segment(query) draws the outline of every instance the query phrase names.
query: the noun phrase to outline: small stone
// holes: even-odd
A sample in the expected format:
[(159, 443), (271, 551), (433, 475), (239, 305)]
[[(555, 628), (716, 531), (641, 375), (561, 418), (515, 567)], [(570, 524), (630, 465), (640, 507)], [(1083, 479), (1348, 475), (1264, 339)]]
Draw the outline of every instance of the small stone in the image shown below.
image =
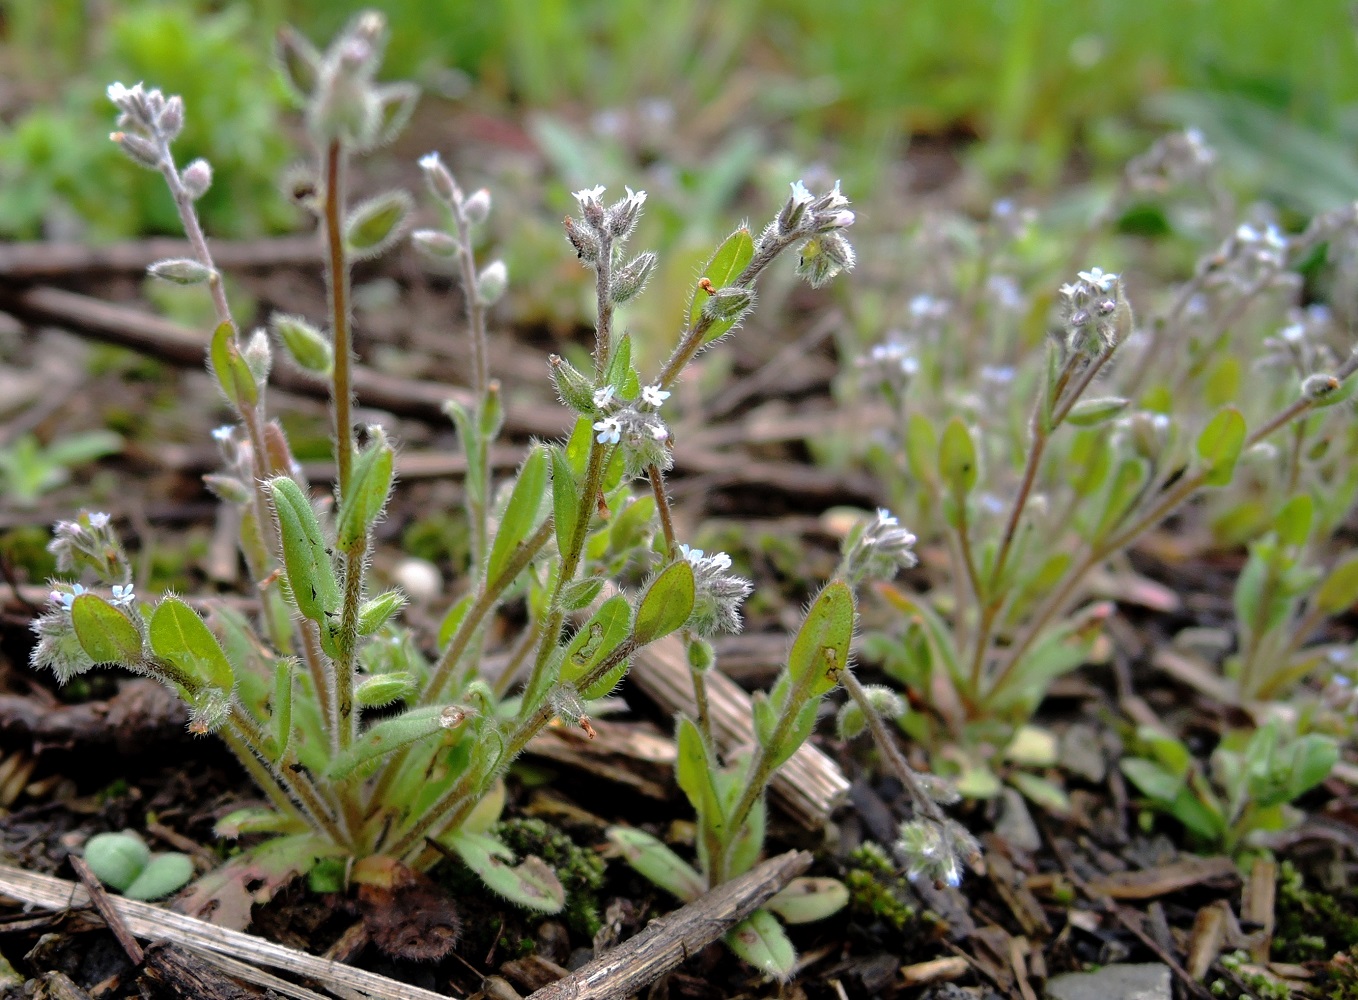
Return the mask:
[(437, 567), (427, 560), (412, 557), (403, 560), (396, 566), (392, 574), (393, 580), (413, 602), (424, 603), (435, 599), (442, 593), (443, 583), (441, 575)]
[(1062, 766), (1070, 773), (1085, 779), (1094, 784), (1102, 784), (1107, 772), (1107, 764), (1100, 737), (1093, 727), (1085, 724), (1074, 724), (1064, 733), (1060, 742), (1061, 750), (1060, 757)]
[(1049, 1000), (1171, 1000), (1171, 977), (1169, 967), (1160, 963), (1116, 964), (1106, 966), (1096, 972), (1063, 974), (1052, 978), (1047, 984), (1046, 993)]
[(1001, 793), (1002, 804), (995, 829), (996, 834), (1005, 840), (1009, 845), (1018, 850), (1030, 853), (1039, 850), (1042, 844), (1040, 833), (1022, 796), (1016, 789), (1005, 787)]

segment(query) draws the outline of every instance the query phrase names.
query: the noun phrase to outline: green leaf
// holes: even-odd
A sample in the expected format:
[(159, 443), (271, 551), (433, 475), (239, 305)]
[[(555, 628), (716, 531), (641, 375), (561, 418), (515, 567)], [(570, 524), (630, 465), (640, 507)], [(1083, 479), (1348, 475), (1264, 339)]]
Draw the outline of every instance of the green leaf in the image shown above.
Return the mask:
[(608, 543), (610, 551), (618, 555), (625, 555), (644, 543), (652, 530), (652, 524), (656, 509), (656, 502), (653, 496), (647, 495), (635, 499), (626, 505), (620, 513), (615, 513), (608, 530)]
[(1068, 452), (1061, 465), (1065, 478), (1078, 497), (1085, 498), (1094, 495), (1105, 482), (1112, 464), (1113, 449), (1107, 435), (1093, 431), (1082, 431), (1072, 436)]
[(788, 660), (787, 669), (795, 689), (803, 690), (808, 699), (818, 698), (834, 688), (838, 682), (838, 672), (846, 668), (856, 617), (854, 598), (851, 588), (843, 581), (834, 580), (823, 589), (811, 606), (794, 641)]
[(1037, 775), (1022, 771), (1015, 771), (1009, 775), (1010, 782), (1027, 798), (1051, 814), (1060, 817), (1068, 817), (1072, 811), (1072, 804), (1065, 791), (1054, 783)]
[(1326, 615), (1336, 615), (1344, 612), (1358, 602), (1358, 552), (1351, 552), (1346, 558), (1333, 568), (1315, 593), (1314, 600), (1316, 607)]
[(782, 927), (772, 913), (765, 909), (758, 909), (726, 934), (725, 941), (733, 952), (741, 959), (768, 975), (784, 981), (790, 978), (795, 968), (796, 952)]
[(279, 476), (269, 481), (268, 486), (279, 525), (285, 566), (290, 590), (299, 612), (305, 617), (319, 624), (327, 624), (328, 616), (339, 613), (341, 600), (334, 569), (319, 522), (309, 500), (297, 483), (289, 477)]
[(548, 467), (548, 449), (540, 444), (531, 450), (520, 471), (493, 542), (487, 566), (487, 580), (496, 582), (521, 545), (536, 528), (540, 509), (547, 485)]
[(561, 669), (561, 682), (568, 684), (575, 684), (614, 651), (628, 636), (631, 620), (631, 609), (625, 597), (616, 594), (605, 601), (574, 635), (567, 646)]
[(644, 646), (682, 627), (692, 613), (695, 599), (695, 581), (692, 565), (686, 560), (681, 560), (668, 566), (651, 584), (639, 603), (633, 628), (633, 639), (638, 646)]
[(217, 821), (213, 828), (214, 835), (226, 839), (236, 839), (249, 833), (292, 833), (301, 832), (305, 828), (301, 821), (295, 817), (262, 807), (249, 807), (234, 811)]
[(1282, 545), (1290, 547), (1299, 547), (1305, 545), (1310, 533), (1314, 517), (1315, 505), (1312, 497), (1307, 493), (1298, 493), (1286, 502), (1275, 517), (1274, 528)]
[(942, 480), (948, 486), (954, 497), (960, 500), (968, 495), (976, 484), (979, 473), (975, 448), (971, 434), (965, 422), (959, 417), (954, 416), (946, 425), (940, 442), (939, 457), (939, 469)]
[(1099, 519), (1092, 532), (1092, 541), (1102, 539), (1117, 528), (1140, 497), (1140, 492), (1145, 476), (1145, 461), (1137, 457), (1126, 457), (1119, 464), (1104, 498), (1104, 505)]
[(933, 425), (927, 416), (915, 410), (907, 419), (904, 445), (908, 468), (915, 478), (926, 484), (934, 484), (939, 480), (938, 454), (939, 450), (938, 437)]
[(84, 850), (84, 858), (89, 867), (102, 882), (121, 892), (134, 883), (150, 861), (151, 853), (144, 841), (132, 831), (98, 833), (87, 841)]
[(550, 451), (554, 526), (559, 551), (565, 553), (573, 551), (577, 527), (581, 487), (572, 470), (563, 448), (553, 446)]
[(1196, 444), (1196, 450), (1204, 468), (1204, 484), (1208, 486), (1224, 486), (1230, 482), (1247, 434), (1245, 419), (1235, 407), (1228, 407), (1215, 415), (1199, 434)]
[(172, 852), (154, 855), (136, 879), (122, 890), (122, 894), (129, 899), (147, 901), (159, 899), (179, 890), (193, 878), (195, 872), (192, 860), (186, 854)]
[(524, 908), (545, 913), (558, 913), (566, 903), (564, 890), (555, 872), (539, 858), (531, 856), (515, 866), (513, 851), (489, 834), (458, 831), (445, 841), (481, 879), (488, 888)]
[(1130, 403), (1128, 399), (1117, 397), (1084, 399), (1072, 406), (1066, 418), (1066, 422), (1078, 427), (1091, 427), (1100, 425), (1112, 419), (1125, 410)]
[(337, 547), (350, 555), (361, 555), (366, 548), (371, 527), (386, 505), (391, 489), (394, 470), (394, 451), (380, 428), (373, 428), (373, 438), (366, 447), (359, 452), (353, 463), (347, 488), (340, 504), (337, 522)]
[(413, 206), (411, 196), (403, 190), (392, 190), (356, 205), (343, 224), (345, 250), (354, 259), (365, 259), (379, 255), (394, 244), (400, 237)]
[(776, 914), (784, 923), (791, 924), (809, 923), (827, 918), (847, 906), (850, 897), (848, 888), (838, 879), (826, 877), (798, 877), (791, 880), (787, 885), (764, 904), (765, 908)]
[(1120, 768), (1125, 776), (1147, 797), (1165, 806), (1171, 805), (1186, 786), (1184, 779), (1171, 773), (1155, 761), (1142, 758), (1125, 758), (1120, 761)]
[(713, 833), (724, 842), (726, 838), (727, 819), (713, 777), (717, 769), (716, 762), (710, 758), (708, 749), (696, 725), (688, 718), (680, 717), (676, 734), (677, 751), (676, 766), (677, 782), (695, 810), (700, 826)]
[(327, 780), (342, 781), (365, 769), (383, 757), (399, 749), (464, 725), (469, 717), (469, 711), (459, 706), (426, 705), (411, 709), (398, 715), (373, 724), (346, 750), (335, 756), (325, 771)]
[(137, 628), (122, 611), (97, 595), (86, 593), (74, 598), (71, 609), (72, 621), (76, 637), (82, 649), (94, 662), (132, 666), (141, 663), (143, 656), (143, 639)]
[(442, 650), (446, 647), (458, 629), (475, 599), (475, 593), (468, 593), (454, 604), (445, 615), (440, 625), (438, 633), (438, 647)]
[(639, 378), (631, 363), (632, 355), (632, 339), (630, 334), (624, 332), (612, 346), (607, 369), (605, 373), (605, 384), (613, 387), (619, 398), (628, 401), (635, 400), (640, 392)]
[(1291, 766), (1287, 789), (1287, 800), (1291, 801), (1323, 782), (1329, 775), (1339, 758), (1339, 747), (1335, 740), (1322, 734), (1309, 734), (1299, 739), (1291, 748)]
[(295, 661), (289, 657), (279, 658), (275, 665), (274, 690), (271, 721), (273, 733), (274, 748), (273, 759), (276, 764), (286, 757), (292, 737), (293, 726), (292, 721)]
[(616, 846), (626, 862), (646, 879), (685, 902), (691, 902), (704, 894), (708, 888), (702, 875), (659, 840), (643, 831), (627, 827), (612, 826), (606, 832), (607, 839)]
[[(748, 229), (742, 227), (730, 235), (719, 247), (703, 269), (701, 277), (706, 278), (715, 291), (732, 284), (754, 257), (754, 242)], [(688, 321), (690, 330), (698, 321), (704, 305), (710, 296), (701, 286), (696, 286), (691, 298)], [(728, 332), (734, 324), (734, 320), (720, 320), (711, 325), (704, 336), (704, 344), (709, 343)]]
[(210, 367), (226, 397), (236, 409), (242, 411), (256, 405), (258, 401), (258, 385), (239, 349), (233, 329), (229, 322), (222, 322), (215, 330), (211, 340), (209, 352)]
[(170, 596), (163, 599), (152, 614), (149, 626), (149, 635), (151, 646), (156, 655), (173, 663), (194, 678), (209, 687), (230, 692), (235, 684), (234, 670), (216, 637), (193, 609), (176, 597)]

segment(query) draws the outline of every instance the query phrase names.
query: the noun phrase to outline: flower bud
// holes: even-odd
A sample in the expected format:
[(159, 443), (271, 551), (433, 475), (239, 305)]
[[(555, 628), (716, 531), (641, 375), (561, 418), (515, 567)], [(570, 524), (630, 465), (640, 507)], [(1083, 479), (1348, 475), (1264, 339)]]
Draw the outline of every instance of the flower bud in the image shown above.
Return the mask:
[(710, 322), (738, 320), (753, 306), (754, 294), (751, 289), (732, 286), (717, 290), (702, 306), (702, 316)]
[(145, 138), (134, 134), (122, 132), (112, 132), (110, 137), (130, 159), (142, 166), (154, 170), (159, 170), (162, 162), (161, 150), (153, 142)]
[(296, 364), (305, 371), (323, 375), (331, 373), (333, 365), (333, 348), (329, 340), (322, 332), (300, 317), (287, 314), (275, 313), (270, 319), (270, 326)]
[(473, 225), (484, 223), (490, 213), (492, 201), (490, 192), (483, 188), (476, 191), (463, 202), (462, 211), (464, 218)]
[(158, 116), (156, 124), (161, 135), (166, 141), (173, 141), (182, 130), (184, 121), (184, 107), (182, 99), (179, 95), (173, 95), (165, 102)]
[(1320, 403), (1338, 391), (1342, 384), (1340, 380), (1329, 374), (1319, 373), (1308, 376), (1301, 384), (1301, 394), (1303, 398), (1311, 402)]
[(614, 276), (610, 292), (614, 304), (621, 304), (635, 297), (644, 287), (655, 267), (657, 256), (650, 251), (638, 256), (627, 264)]
[(217, 474), (207, 474), (202, 477), (204, 484), (212, 493), (225, 502), (243, 505), (251, 500), (251, 492), (245, 483), (233, 476)]
[(695, 637), (687, 643), (687, 658), (691, 670), (696, 673), (705, 673), (713, 667), (716, 661), (715, 651), (711, 643), (704, 639)]
[(459, 254), (461, 249), (459, 242), (451, 235), (441, 230), (427, 229), (420, 229), (411, 234), (412, 242), (419, 251), (431, 258), (439, 260), (448, 260), (456, 258)]
[(615, 239), (626, 239), (635, 227), (642, 207), (647, 197), (645, 191), (633, 192), (629, 187), (625, 198), (620, 200), (608, 209), (604, 225)]
[(593, 396), (595, 390), (592, 381), (562, 357), (554, 354), (549, 357), (550, 376), (560, 398), (565, 405), (582, 414), (592, 414), (595, 410)]
[(583, 263), (592, 266), (597, 263), (601, 250), (601, 244), (598, 237), (594, 232), (576, 225), (574, 220), (568, 216), (564, 221), (564, 225), (568, 239), (576, 251), (578, 257)]
[(838, 231), (830, 231), (813, 236), (802, 245), (797, 273), (815, 287), (820, 287), (842, 271), (851, 270), (856, 262), (851, 245)]
[(193, 200), (198, 200), (208, 191), (211, 185), (213, 175), (211, 165), (207, 160), (200, 158), (191, 162), (184, 170), (181, 178), (185, 189)]
[(583, 189), (573, 194), (581, 211), (584, 220), (596, 233), (600, 231), (605, 219), (605, 211), (600, 199), (606, 189), (601, 184), (591, 189)]
[(157, 262), (148, 267), (148, 274), (152, 277), (182, 285), (197, 285), (208, 281), (216, 274), (212, 269), (195, 260), (184, 258), (173, 258)]
[(461, 192), (452, 175), (444, 165), (438, 153), (431, 152), (420, 159), (419, 164), (424, 174), (428, 186), (434, 197), (450, 208), (461, 199)]
[(257, 384), (262, 386), (267, 382), (272, 363), (272, 350), (266, 332), (261, 328), (255, 330), (246, 344), (242, 352), (245, 362)]
[(477, 299), (483, 305), (490, 306), (497, 302), (504, 294), (507, 288), (507, 268), (503, 260), (496, 260), (486, 266), (477, 277), (476, 288)]

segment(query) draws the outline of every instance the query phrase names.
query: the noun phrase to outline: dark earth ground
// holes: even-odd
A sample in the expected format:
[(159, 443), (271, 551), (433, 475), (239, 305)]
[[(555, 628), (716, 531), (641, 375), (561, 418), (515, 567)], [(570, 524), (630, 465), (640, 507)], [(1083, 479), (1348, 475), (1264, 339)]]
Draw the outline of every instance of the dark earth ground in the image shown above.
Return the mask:
[[(1232, 719), (1217, 702), (1149, 667), (1149, 652), (1185, 625), (1217, 626), (1230, 612), (1229, 587), (1240, 557), (1200, 551), (1173, 525), (1144, 543), (1113, 588), (1125, 598), (1110, 628), (1117, 654), (1059, 683), (1038, 721), (1086, 751), (1078, 763), (1048, 774), (1072, 795), (1074, 814), (1056, 818), (1012, 798), (961, 806), (955, 814), (984, 841), (988, 871), (954, 890), (912, 885), (854, 853), (866, 839), (889, 844), (907, 808), (899, 786), (876, 775), (871, 759), (823, 734), (816, 740), (852, 780), (851, 802), (823, 840), (780, 817), (772, 822), (769, 853), (796, 846), (816, 851), (813, 873), (847, 877), (855, 894), (849, 915), (791, 930), (806, 965), (791, 986), (763, 983), (714, 944), (651, 990), (656, 997), (1009, 996), (1034, 1000), (1048, 977), (1094, 964), (1173, 962), (1175, 995), (1210, 996), (1199, 979), (1249, 985), (1215, 958), (1242, 947), (1299, 991), (1323, 989), (1326, 959), (1358, 942), (1358, 896), (1349, 889), (1358, 855), (1358, 794), (1336, 777), (1303, 801), (1309, 818), (1275, 847), (1320, 895), (1279, 887), (1275, 906), (1258, 904), (1279, 874), (1267, 865), (1248, 870), (1188, 853), (1181, 829), (1164, 820), (1146, 828), (1114, 762), (1136, 710), (1153, 712), (1205, 753)], [(153, 578), (147, 589), (237, 595), (242, 585), (213, 501), (198, 479), (216, 461), (208, 431), (226, 418), (208, 376), (165, 359), (94, 344), (89, 324), (0, 320), (0, 443), (31, 430), (46, 439), (107, 424), (128, 436), (128, 447), (30, 508), (0, 506), (6, 580), (0, 591), (0, 851), (10, 865), (72, 878), (67, 856), (97, 831), (144, 829), (157, 849), (189, 849), (203, 871), (222, 855), (211, 825), (255, 793), (216, 742), (188, 737), (178, 708), (152, 684), (98, 673), (64, 690), (28, 670), (29, 622), (45, 591), (42, 548), (49, 525), (80, 508), (107, 509)], [(624, 686), (628, 711), (603, 724), (605, 749), (583, 748), (565, 763), (531, 755), (511, 780), (508, 838), (566, 870), (568, 887), (603, 923), (577, 913), (542, 920), (504, 906), (452, 867), (438, 874), (437, 900), (406, 908), (289, 887), (255, 912), (254, 932), (455, 996), (476, 994), (488, 974), (501, 975), (524, 996), (674, 905), (615, 859), (600, 878), (588, 859), (606, 856), (603, 828), (624, 819), (681, 845), (692, 841), (691, 816), (664, 763), (635, 750), (670, 732), (665, 714)], [(835, 527), (821, 515), (836, 504), (869, 507), (883, 498), (872, 480), (818, 470), (796, 432), (830, 416), (829, 385), (837, 370), (824, 297), (799, 293), (724, 348), (735, 377), (715, 394), (687, 388), (676, 491), (686, 534), (745, 559), (764, 598), (750, 608), (748, 634), (725, 647), (722, 666), (746, 687), (768, 683), (803, 601), (834, 562)], [(459, 385), (463, 347), (455, 335), (458, 294), (404, 253), (359, 271), (357, 327), (363, 360), (395, 377)], [(60, 970), (91, 996), (181, 995), (137, 972), (99, 920), (80, 910), (46, 915), (14, 906), (0, 910), (0, 953), (17, 971), (5, 996), (62, 995), (56, 977), (23, 987), (23, 979)], [(378, 573), (396, 573), (403, 546), (438, 562), (451, 593), (459, 501), (451, 426), (419, 409), (378, 415), (403, 445), (404, 481), (381, 532)], [(497, 331), (491, 366), (506, 384), (514, 448), (567, 416), (549, 397), (544, 356), (588, 331), (530, 321)], [(273, 308), (323, 316), (325, 295), (315, 268), (294, 263), (232, 272), (263, 320)], [(24, 282), (0, 272), (0, 298), (11, 303), (29, 284), (60, 288), (150, 312), (136, 268), (114, 273), (86, 266)], [(322, 402), (276, 391), (272, 399), (302, 457), (319, 458), (326, 430)], [(393, 943), (428, 932), (431, 919), (462, 928), (454, 955), (434, 963)], [(916, 188), (947, 190), (948, 157), (928, 150), (910, 165)], [(526, 157), (520, 133), (488, 129), (492, 157)], [(432, 635), (443, 599), (413, 607), (412, 623)], [(908, 584), (928, 586), (929, 554)], [(413, 180), (387, 165), (385, 181)], [(886, 619), (869, 601), (868, 624)]]

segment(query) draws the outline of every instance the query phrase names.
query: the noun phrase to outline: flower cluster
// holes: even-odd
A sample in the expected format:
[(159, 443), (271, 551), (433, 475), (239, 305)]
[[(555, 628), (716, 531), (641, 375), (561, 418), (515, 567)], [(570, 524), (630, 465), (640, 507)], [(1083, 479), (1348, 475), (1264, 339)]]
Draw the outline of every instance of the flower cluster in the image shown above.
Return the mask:
[(1191, 128), (1181, 132), (1173, 133), (1158, 140), (1148, 151), (1131, 161), (1125, 174), (1128, 187), (1134, 192), (1159, 193), (1176, 186), (1201, 183), (1209, 176), (1217, 162), (1216, 152), (1206, 143), (1199, 129)]
[(709, 636), (718, 632), (737, 633), (741, 630), (740, 606), (753, 590), (751, 582), (730, 572), (732, 561), (729, 555), (721, 551), (709, 556), (703, 550), (681, 545), (681, 553), (693, 568), (695, 583), (695, 603), (688, 627), (700, 635)]
[(977, 871), (982, 870), (981, 851), (978, 842), (960, 823), (947, 818), (939, 820), (921, 817), (901, 824), (898, 830), (898, 838), (893, 846), (897, 855), (906, 868), (907, 876), (913, 881), (924, 877), (938, 885), (959, 886), (964, 866)]
[(874, 517), (857, 528), (845, 540), (842, 567), (843, 576), (856, 584), (866, 579), (890, 580), (899, 570), (913, 568), (918, 562), (914, 549), (917, 538), (912, 532), (899, 526), (898, 519), (885, 509), (878, 509)]
[(1274, 223), (1259, 224), (1243, 223), (1227, 238), (1210, 261), (1205, 283), (1210, 286), (1226, 287), (1245, 293), (1276, 283), (1293, 281), (1297, 276), (1285, 271), (1290, 243)]
[(55, 557), (57, 570), (62, 573), (77, 573), (85, 569), (92, 570), (103, 582), (112, 583), (115, 579), (125, 582), (130, 579), (131, 569), (121, 544), (112, 527), (110, 515), (104, 512), (81, 513), (75, 520), (60, 521), (54, 526), (52, 539), (47, 548)]
[(1114, 348), (1118, 342), (1117, 314), (1121, 296), (1121, 284), (1118, 274), (1104, 272), (1101, 268), (1094, 267), (1086, 271), (1079, 271), (1076, 282), (1064, 284), (1059, 289), (1061, 314), (1065, 329), (1067, 348), (1073, 352), (1094, 354)]

